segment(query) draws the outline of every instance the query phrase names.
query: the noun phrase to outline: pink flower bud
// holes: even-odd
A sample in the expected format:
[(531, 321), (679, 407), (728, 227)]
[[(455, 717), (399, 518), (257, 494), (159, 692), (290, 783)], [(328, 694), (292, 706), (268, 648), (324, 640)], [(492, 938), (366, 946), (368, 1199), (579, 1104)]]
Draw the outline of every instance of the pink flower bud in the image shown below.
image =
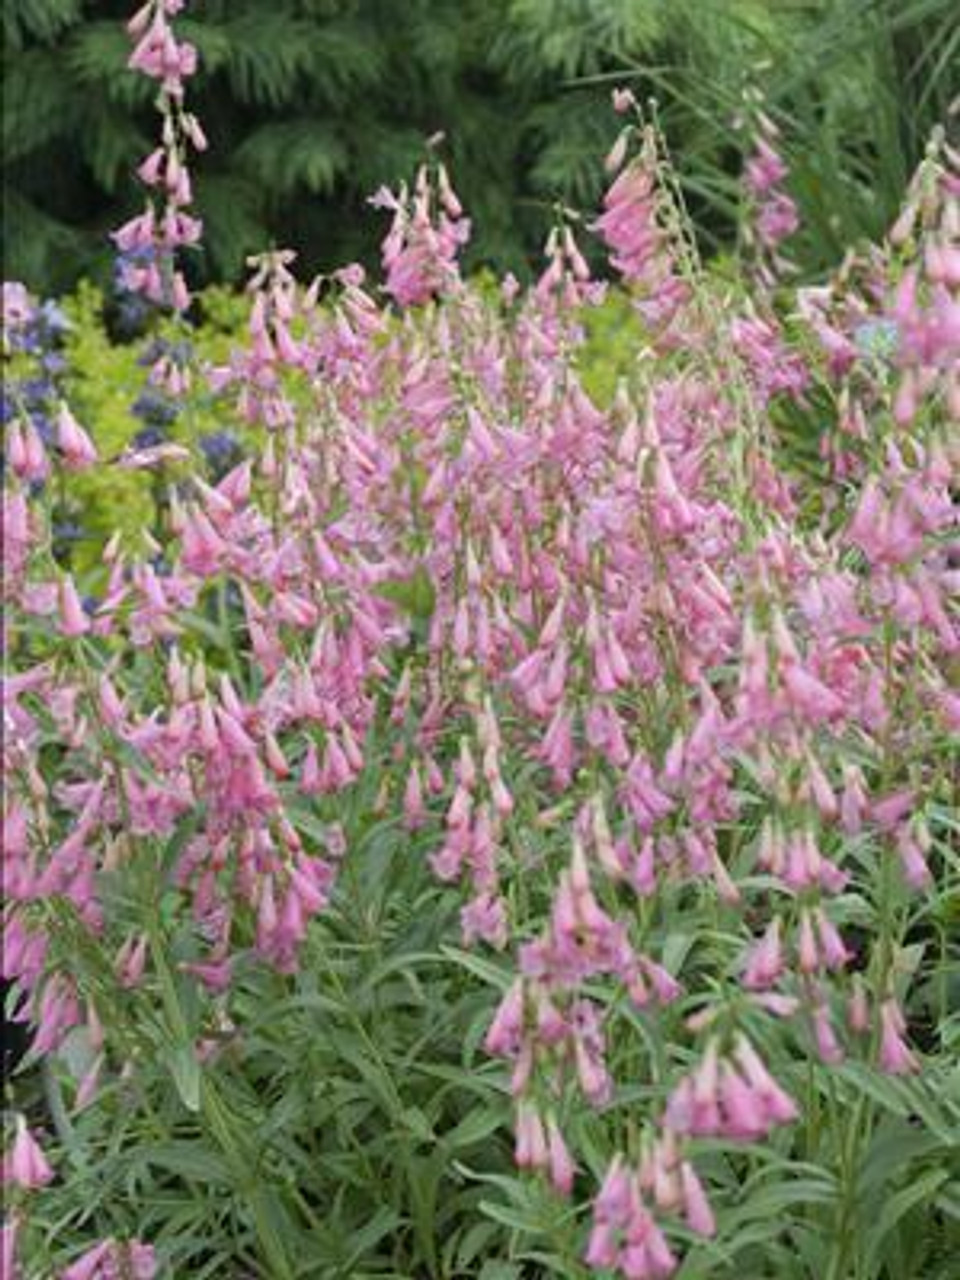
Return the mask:
[(98, 1280), (104, 1273), (101, 1266), (110, 1259), (114, 1249), (113, 1241), (103, 1241), (89, 1249), (62, 1273), (61, 1280)]
[(72, 577), (69, 573), (62, 580), (60, 586), (60, 629), (62, 634), (69, 638), (76, 638), (90, 631), (91, 623), (84, 611)]
[(702, 1185), (693, 1168), (688, 1162), (684, 1161), (680, 1169), (680, 1175), (685, 1219), (691, 1230), (704, 1237), (712, 1237), (716, 1231), (715, 1219)]
[(576, 1168), (554, 1117), (550, 1115), (547, 1122), (547, 1137), (550, 1179), (554, 1187), (561, 1195), (568, 1196), (572, 1191)]
[(829, 1007), (825, 1004), (817, 1004), (813, 1010), (812, 1016), (814, 1032), (818, 1055), (823, 1063), (834, 1064), (841, 1062), (844, 1056), (843, 1051), (834, 1033), (831, 1022)]
[(53, 1179), (54, 1173), (37, 1142), (32, 1135), (23, 1116), (18, 1114), (16, 1122), (16, 1133), (12, 1147), (4, 1157), (2, 1167), (2, 1182), (17, 1184), (25, 1190), (34, 1190), (47, 1184)]
[(904, 1041), (905, 1024), (901, 1011), (895, 1000), (887, 999), (880, 1008), (881, 1037), (879, 1055), (879, 1063), (882, 1070), (891, 1074), (906, 1074), (919, 1069), (919, 1061)]

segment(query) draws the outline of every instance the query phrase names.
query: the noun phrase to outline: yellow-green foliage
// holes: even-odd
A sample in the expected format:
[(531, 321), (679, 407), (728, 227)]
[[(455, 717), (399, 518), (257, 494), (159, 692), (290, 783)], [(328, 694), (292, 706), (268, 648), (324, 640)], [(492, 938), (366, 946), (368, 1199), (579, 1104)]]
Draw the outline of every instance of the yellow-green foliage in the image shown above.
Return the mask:
[[(93, 286), (84, 282), (62, 305), (71, 325), (64, 344), (69, 371), (65, 381), (65, 392), (77, 417), (92, 434), (103, 464), (70, 479), (69, 496), (85, 535), (72, 552), (74, 566), (82, 572), (97, 561), (104, 543), (117, 529), (128, 539), (151, 527), (156, 517), (156, 486), (175, 476), (182, 468), (165, 467), (163, 480), (151, 472), (126, 470), (110, 462), (131, 445), (144, 423), (133, 413), (133, 405), (146, 386), (148, 370), (138, 362), (151, 338), (129, 343), (112, 343), (103, 322), (103, 295)], [(221, 288), (210, 288), (203, 296), (204, 324), (188, 333), (199, 363), (223, 363), (242, 339), (246, 304), (243, 296)], [(211, 394), (191, 395), (189, 408), (170, 426), (169, 437), (195, 450), (200, 435), (224, 429), (223, 414)], [(177, 321), (165, 320), (158, 325), (155, 335), (173, 340), (186, 336)]]
[(601, 306), (584, 308), (581, 317), (586, 334), (586, 341), (581, 349), (578, 364), (580, 376), (585, 390), (597, 404), (607, 408), (612, 400), (619, 380), (627, 376), (636, 366), (638, 353), (643, 347), (644, 327), (627, 294), (619, 289), (611, 288)]
[[(144, 383), (144, 371), (137, 363), (139, 346), (111, 344), (101, 319), (102, 298), (94, 287), (84, 284), (62, 306), (71, 323), (64, 351), (70, 365), (65, 389), (75, 414), (93, 435), (101, 458), (106, 461), (123, 452), (142, 425), (130, 410)], [(70, 478), (70, 495), (80, 508), (79, 517), (86, 536), (73, 552), (79, 568), (86, 567), (99, 556), (100, 547), (115, 529), (132, 536), (152, 524), (155, 514), (151, 475), (141, 472), (127, 471), (108, 464)]]

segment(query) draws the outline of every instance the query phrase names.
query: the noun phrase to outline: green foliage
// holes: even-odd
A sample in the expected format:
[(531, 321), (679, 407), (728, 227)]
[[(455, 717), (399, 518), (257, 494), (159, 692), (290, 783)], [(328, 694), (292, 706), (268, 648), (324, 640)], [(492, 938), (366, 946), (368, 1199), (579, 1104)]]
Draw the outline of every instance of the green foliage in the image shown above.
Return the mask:
[[(314, 925), (300, 972), (289, 982), (259, 966), (241, 964), (230, 1016), (219, 1029), (185, 982), (172, 977), (177, 965), (195, 958), (196, 941), (185, 927), (164, 934), (170, 983), (166, 1008), (148, 994), (127, 993), (112, 1009), (137, 1061), (137, 1090), (111, 1081), (88, 1110), (72, 1113), (53, 1095), (65, 1179), (47, 1192), (29, 1227), (34, 1262), (61, 1259), (64, 1241), (135, 1231), (155, 1242), (170, 1276), (231, 1276), (242, 1257), (256, 1276), (449, 1280), (586, 1280), (580, 1260), (583, 1224), (570, 1206), (513, 1168), (508, 1083), (503, 1069), (482, 1050), (482, 1037), (512, 974), (504, 959), (448, 945), (460, 900), (456, 890), (437, 886), (425, 865), (431, 839), (375, 815), (377, 790), (402, 793), (403, 770), (390, 762), (387, 737), (377, 736), (364, 778), (350, 797), (301, 806), (293, 821), (309, 838), (331, 817), (343, 822), (350, 851), (334, 906)], [(700, 1143), (698, 1159), (718, 1198), (718, 1244), (704, 1243), (684, 1260), (681, 1280), (905, 1280), (951, 1280), (960, 1220), (960, 1075), (946, 1053), (922, 1080), (888, 1078), (855, 1061), (836, 1068), (802, 1061), (758, 1015), (750, 1028), (773, 1072), (804, 1105), (805, 1119), (793, 1138), (739, 1150), (727, 1143)], [(615, 1011), (609, 1039), (614, 1076), (625, 1082), (604, 1111), (567, 1117), (590, 1178), (602, 1178), (606, 1148), (619, 1123), (646, 1104), (663, 1072), (690, 1059), (677, 1026), (690, 1007), (673, 1012)], [(738, 906), (720, 907), (712, 929), (691, 934), (689, 894), (678, 887), (653, 940), (686, 984), (723, 970), (740, 947)], [(562, 866), (566, 857), (565, 831), (530, 829), (524, 849), (533, 866)], [(917, 958), (933, 980), (945, 975), (937, 957)], [(201, 1064), (187, 1045), (204, 1038), (212, 1051)], [(517, 883), (514, 893), (542, 893), (542, 885)]]
[[(208, 254), (194, 267), (201, 280), (239, 278), (245, 255), (269, 241), (298, 247), (309, 269), (374, 255), (383, 224), (363, 203), (370, 192), (407, 174), (430, 133), (445, 129), (457, 185), (478, 227), (470, 262), (517, 270), (537, 258), (549, 204), (557, 198), (589, 209), (604, 179), (600, 159), (614, 131), (607, 91), (614, 82), (631, 82), (641, 97), (655, 96), (672, 148), (683, 157), (688, 199), (708, 244), (731, 242), (739, 158), (731, 123), (747, 79), (759, 80), (784, 125), (807, 230), (798, 244), (805, 264), (818, 269), (855, 238), (877, 232), (891, 216), (904, 180), (957, 89), (959, 29), (951, 0), (821, 0), (809, 5), (774, 6), (758, 0), (408, 0), (401, 15), (390, 0), (231, 0), (196, 0), (179, 25), (201, 52), (201, 71), (188, 92), (213, 141), (197, 168), (198, 205), (208, 224)], [(125, 3), (115, 0), (25, 0), (5, 12), (4, 182), (10, 221), (4, 272), (48, 293), (92, 272), (104, 284), (109, 268), (108, 233), (140, 200), (129, 172), (152, 137), (151, 85), (126, 69)]]
[[(81, 286), (77, 293), (65, 302), (65, 311), (71, 324), (67, 337), (66, 352), (71, 371), (67, 389), (78, 414), (90, 423), (101, 457), (116, 457), (126, 448), (142, 425), (130, 409), (144, 383), (144, 370), (138, 366), (136, 348), (111, 344), (101, 321), (102, 299), (91, 286)], [(86, 538), (75, 553), (81, 569), (95, 564), (103, 544), (115, 529), (130, 537), (152, 526), (155, 514), (150, 477), (144, 473), (113, 468), (77, 476), (70, 488)]]
[(663, 128), (687, 175), (682, 179), (701, 227), (727, 235), (735, 192), (730, 160), (740, 141), (733, 126), (745, 83), (757, 84), (765, 93), (767, 109), (783, 127), (784, 150), (791, 167), (791, 188), (800, 206), (802, 226), (790, 250), (808, 270), (819, 271), (833, 264), (852, 243), (880, 237), (895, 216), (906, 180), (921, 158), (932, 128), (946, 122), (960, 86), (960, 26), (951, 0), (818, 0), (808, 5), (771, 5), (763, 0), (679, 0), (674, 7), (671, 37), (655, 65), (635, 58), (634, 85), (659, 99)]

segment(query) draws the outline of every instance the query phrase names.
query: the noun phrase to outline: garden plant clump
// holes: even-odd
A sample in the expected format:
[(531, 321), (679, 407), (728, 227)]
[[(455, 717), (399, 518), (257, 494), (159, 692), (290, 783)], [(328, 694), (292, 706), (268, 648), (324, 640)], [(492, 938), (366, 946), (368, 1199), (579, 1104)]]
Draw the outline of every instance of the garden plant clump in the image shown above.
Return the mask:
[[(132, 66), (157, 82), (160, 142), (139, 167), (145, 208), (115, 234), (124, 289), (156, 316), (142, 388), (154, 433), (106, 451), (48, 331), (63, 328), (20, 284), (5, 284), (3, 964), (32, 1045), (6, 1121), (2, 1276), (94, 1280), (163, 1277), (742, 1277), (950, 1280), (960, 1254), (957, 737), (960, 729), (956, 467), (960, 413), (960, 156), (937, 134), (884, 244), (857, 248), (822, 288), (794, 286), (788, 244), (797, 222), (775, 123), (748, 97), (742, 277), (723, 281), (702, 269), (656, 124), (618, 91), (623, 127), (606, 160), (610, 184), (597, 217), (559, 212), (533, 285), (464, 281), (457, 259), (472, 230), (434, 142), (411, 187), (372, 197), (389, 218), (380, 286), (354, 264), (306, 284), (282, 249), (251, 259), (246, 337), (218, 364), (197, 359), (187, 265), (203, 234), (192, 208), (190, 167), (208, 143), (184, 96), (197, 56), (175, 27), (182, 0), (151, 0), (131, 19)], [(95, 476), (143, 477), (151, 522), (103, 539), (93, 557), (62, 529), (74, 489)], [(597, 318), (613, 305), (629, 340), (612, 395), (588, 389)], [(596, 279), (583, 252), (588, 235), (605, 245), (616, 286)], [(220, 429), (202, 445), (189, 424), (213, 416)]]

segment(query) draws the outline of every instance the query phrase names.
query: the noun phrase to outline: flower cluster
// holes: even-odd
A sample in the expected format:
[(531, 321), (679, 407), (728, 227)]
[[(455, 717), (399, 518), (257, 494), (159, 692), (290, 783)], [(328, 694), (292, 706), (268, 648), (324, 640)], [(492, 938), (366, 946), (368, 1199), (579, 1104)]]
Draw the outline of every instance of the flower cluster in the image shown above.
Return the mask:
[(679, 1263), (656, 1219), (656, 1212), (680, 1214), (691, 1231), (706, 1238), (714, 1234), (715, 1222), (700, 1181), (690, 1163), (682, 1157), (675, 1140), (668, 1130), (663, 1138), (655, 1144), (638, 1168), (629, 1168), (618, 1154), (607, 1172), (593, 1206), (592, 1227), (585, 1256), (587, 1263), (594, 1269), (610, 1269), (627, 1280), (655, 1280), (672, 1275)]
[(135, 44), (128, 67), (160, 82), (158, 105), (162, 118), (161, 142), (138, 166), (136, 174), (149, 193), (145, 209), (112, 234), (121, 256), (119, 271), (120, 286), (128, 293), (143, 295), (149, 302), (183, 312), (190, 306), (190, 296), (186, 281), (176, 264), (176, 253), (181, 247), (198, 245), (202, 232), (202, 221), (187, 211), (194, 200), (188, 162), (189, 150), (204, 151), (208, 144), (198, 119), (183, 107), (184, 83), (197, 69), (197, 50), (186, 41), (178, 42), (169, 20), (184, 7), (184, 0), (149, 0), (128, 22), (128, 31)]
[(397, 196), (384, 187), (369, 202), (394, 214), (392, 225), (382, 247), (382, 262), (386, 277), (385, 290), (399, 305), (406, 306), (421, 304), (448, 291), (459, 279), (455, 256), (470, 237), (470, 221), (464, 217), (461, 204), (452, 187), (445, 166), (438, 164), (435, 187), (426, 164), (417, 171), (412, 197), (404, 186)]
[(762, 286), (772, 287), (782, 275), (790, 269), (790, 264), (781, 251), (782, 244), (796, 232), (799, 226), (799, 217), (796, 204), (783, 185), (790, 171), (779, 149), (780, 129), (759, 105), (759, 95), (755, 92), (748, 99), (746, 112), (754, 131), (752, 152), (745, 166), (743, 181), (751, 211), (744, 225), (744, 233), (748, 243), (755, 249), (757, 275)]
[[(604, 210), (593, 226), (611, 251), (611, 264), (639, 293), (638, 310), (653, 332), (668, 333), (680, 309), (689, 298), (689, 286), (680, 269), (675, 208), (660, 178), (661, 158), (656, 136), (651, 125), (642, 127), (640, 151), (622, 169), (604, 196)], [(626, 130), (608, 160), (608, 168), (620, 169), (628, 154), (627, 142), (632, 131)]]

